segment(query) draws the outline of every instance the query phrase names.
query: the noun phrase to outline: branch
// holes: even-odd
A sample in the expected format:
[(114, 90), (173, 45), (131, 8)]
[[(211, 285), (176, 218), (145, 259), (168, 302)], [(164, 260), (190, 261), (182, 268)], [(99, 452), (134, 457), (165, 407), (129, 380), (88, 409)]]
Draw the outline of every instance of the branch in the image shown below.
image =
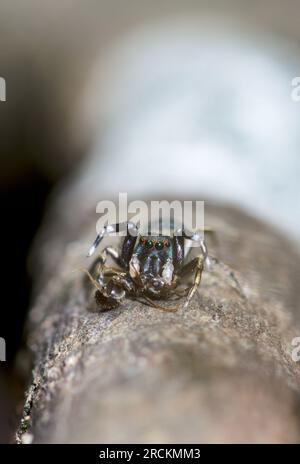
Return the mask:
[(60, 193), (54, 202), (37, 240), (31, 261), (36, 283), (35, 300), (28, 323), (28, 344), (33, 355), (34, 365), (31, 382), (26, 395), (23, 416), (17, 435), (17, 442), (52, 443), (100, 442), (104, 443), (205, 442), (299, 442), (299, 406), (300, 368), (291, 358), (291, 340), (300, 333), (299, 320), (299, 288), (300, 260), (295, 246), (270, 227), (236, 209), (222, 205), (210, 205), (206, 211), (206, 222), (217, 230), (217, 241), (210, 240), (208, 244), (212, 254), (237, 272), (244, 296), (233, 286), (228, 268), (220, 267), (204, 274), (200, 290), (187, 309), (181, 309), (176, 313), (166, 313), (128, 299), (119, 308), (100, 313), (93, 301), (93, 289), (83, 275), (74, 271), (81, 266), (92, 237), (93, 216), (74, 194), (67, 190)]

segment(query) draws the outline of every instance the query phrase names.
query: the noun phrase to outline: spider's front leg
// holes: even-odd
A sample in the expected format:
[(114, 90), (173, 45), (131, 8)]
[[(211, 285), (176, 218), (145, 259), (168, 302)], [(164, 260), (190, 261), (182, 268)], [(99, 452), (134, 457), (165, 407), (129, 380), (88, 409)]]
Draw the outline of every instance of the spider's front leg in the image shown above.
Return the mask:
[(212, 229), (205, 228), (203, 231), (199, 231), (193, 232), (189, 231), (188, 229), (183, 227), (179, 229), (175, 232), (176, 236), (180, 236), (197, 244), (198, 247), (200, 247), (204, 262), (209, 269), (210, 265), (210, 258), (209, 258), (207, 246), (204, 240), (202, 233), (205, 232), (212, 232)]
[(200, 285), (201, 281), (202, 274), (205, 263), (207, 267), (210, 267), (210, 259), (209, 259), (207, 247), (200, 231), (193, 233), (189, 231), (184, 227), (177, 230), (174, 239), (175, 239), (174, 243), (181, 245), (176, 247), (181, 251), (181, 263), (184, 257), (183, 252), (183, 244), (182, 240), (185, 239), (195, 242), (201, 251), (201, 255), (198, 256), (188, 263), (182, 267), (178, 269), (178, 276), (181, 277), (195, 271), (193, 284), (188, 292), (186, 303), (184, 305), (185, 309), (186, 308)]
[(123, 222), (125, 223), (120, 223), (113, 225), (107, 225), (103, 227), (103, 228), (98, 234), (87, 255), (87, 257), (91, 257), (105, 236), (117, 233), (124, 231), (127, 231), (127, 237), (129, 236), (136, 239), (136, 236), (138, 232), (138, 228), (137, 227), (134, 223), (130, 222)]
[(192, 273), (190, 272), (195, 272), (194, 277), (193, 284), (190, 288), (188, 292), (186, 301), (184, 305), (184, 308), (186, 308), (190, 302), (198, 288), (199, 288), (201, 281), (202, 274), (204, 267), (204, 259), (203, 255), (200, 255), (196, 257), (191, 261), (183, 266), (179, 273), (179, 277), (183, 277), (186, 275)]
[(200, 255), (200, 256), (196, 258), (196, 270), (194, 278), (194, 282), (188, 294), (186, 302), (184, 306), (186, 308), (200, 285), (201, 281), (202, 274), (204, 266), (204, 259), (202, 255)]

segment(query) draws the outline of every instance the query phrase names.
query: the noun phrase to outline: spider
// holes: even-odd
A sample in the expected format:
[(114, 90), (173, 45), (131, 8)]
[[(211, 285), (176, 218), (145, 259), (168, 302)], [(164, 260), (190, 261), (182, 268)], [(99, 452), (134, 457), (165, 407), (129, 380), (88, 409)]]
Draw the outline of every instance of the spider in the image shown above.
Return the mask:
[[(98, 258), (98, 272), (95, 279), (89, 271), (85, 270), (96, 289), (95, 298), (98, 305), (108, 309), (117, 307), (126, 296), (142, 300), (152, 307), (168, 311), (177, 311), (178, 307), (164, 307), (156, 303), (155, 300), (169, 299), (174, 295), (179, 298), (185, 296), (186, 301), (183, 307), (187, 307), (199, 287), (204, 266), (209, 264), (209, 260), (207, 247), (199, 232), (192, 233), (183, 227), (174, 231), (173, 236), (159, 235), (140, 235), (138, 228), (132, 221), (113, 225), (106, 225), (97, 236), (88, 253), (88, 257), (92, 256), (104, 237), (111, 234), (126, 231), (120, 253), (109, 245), (100, 254)], [(187, 260), (191, 249), (191, 241), (196, 242), (200, 252), (196, 257), (189, 261)], [(183, 279), (193, 273), (193, 285), (180, 290), (178, 287), (183, 283)], [(119, 267), (117, 268), (105, 266), (107, 253)], [(190, 242), (188, 246), (186, 239)]]

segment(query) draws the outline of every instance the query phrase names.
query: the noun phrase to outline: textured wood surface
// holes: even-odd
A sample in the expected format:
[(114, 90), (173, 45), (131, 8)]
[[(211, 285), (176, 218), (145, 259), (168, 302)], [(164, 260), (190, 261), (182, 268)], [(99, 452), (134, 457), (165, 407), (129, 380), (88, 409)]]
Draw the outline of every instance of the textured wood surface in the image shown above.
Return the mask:
[(24, 413), (17, 436), (17, 442), (47, 443), (52, 442), (258, 442), (294, 442), (300, 440), (299, 364), (291, 360), (291, 339), (300, 334), (299, 315), (299, 287), (300, 261), (295, 246), (270, 227), (227, 205), (207, 205), (206, 222), (217, 230), (217, 240), (208, 240), (211, 253), (234, 269), (241, 284), (244, 297), (234, 288), (226, 272), (221, 269), (205, 273), (200, 290), (189, 307), (173, 314), (159, 311), (128, 299), (119, 308), (100, 313), (93, 302), (93, 290), (78, 268), (86, 264), (83, 259), (93, 234), (94, 215), (63, 192), (54, 202), (36, 242), (31, 262), (36, 280), (36, 294), (28, 323), (28, 344), (33, 354), (33, 376), (26, 395)]

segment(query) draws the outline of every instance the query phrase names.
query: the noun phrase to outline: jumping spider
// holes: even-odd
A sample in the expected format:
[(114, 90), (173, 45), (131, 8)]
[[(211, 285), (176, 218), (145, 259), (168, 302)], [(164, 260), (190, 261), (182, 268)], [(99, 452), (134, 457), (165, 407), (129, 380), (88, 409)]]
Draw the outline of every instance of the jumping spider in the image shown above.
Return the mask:
[[(162, 307), (153, 300), (168, 299), (174, 296), (178, 298), (186, 296), (184, 307), (187, 307), (200, 284), (204, 265), (209, 263), (207, 247), (200, 233), (192, 233), (183, 228), (178, 229), (172, 236), (159, 235), (139, 235), (137, 226), (131, 222), (105, 226), (97, 236), (88, 253), (88, 257), (92, 256), (104, 236), (123, 231), (127, 232), (123, 242), (120, 256), (117, 250), (109, 246), (102, 251), (98, 259), (98, 272), (97, 277), (93, 278), (89, 271), (85, 271), (96, 288), (95, 298), (97, 303), (104, 308), (109, 309), (118, 306), (126, 295), (139, 299), (156, 308), (168, 311), (176, 311), (178, 307)], [(189, 261), (187, 259), (191, 249), (191, 241), (196, 242), (200, 252), (196, 257)], [(193, 285), (181, 289), (177, 288), (183, 283), (182, 279), (189, 276), (194, 272)], [(119, 267), (115, 268), (105, 266), (107, 253)]]

